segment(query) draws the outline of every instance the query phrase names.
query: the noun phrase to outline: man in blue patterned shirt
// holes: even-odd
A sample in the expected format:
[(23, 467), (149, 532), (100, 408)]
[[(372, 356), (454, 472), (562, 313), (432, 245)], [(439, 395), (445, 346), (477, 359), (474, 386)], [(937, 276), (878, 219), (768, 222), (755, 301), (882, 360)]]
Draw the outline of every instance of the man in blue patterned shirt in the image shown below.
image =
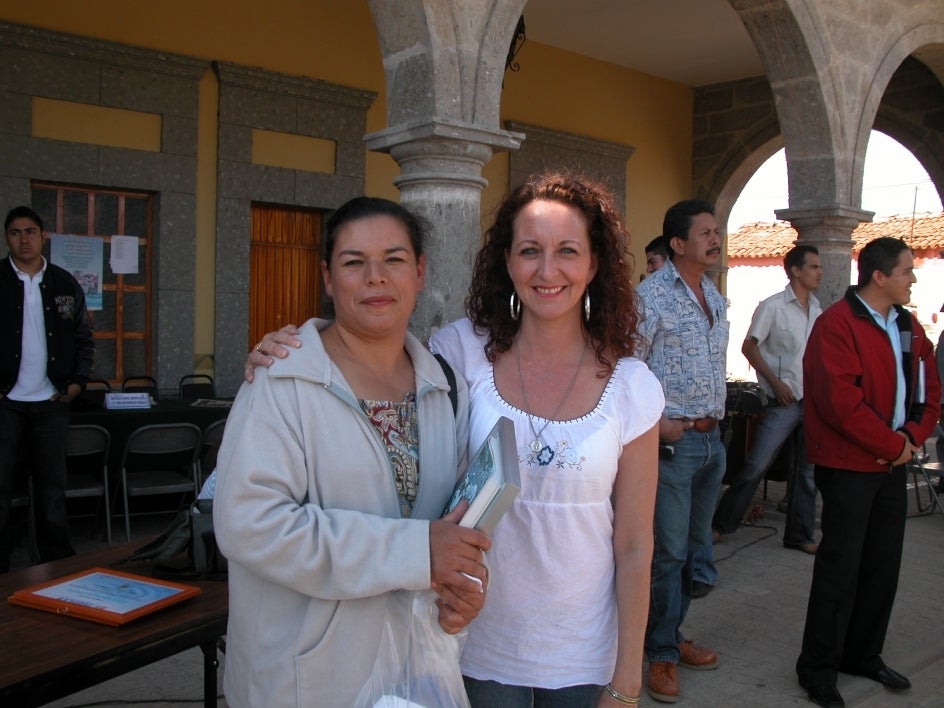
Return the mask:
[(705, 273), (719, 262), (722, 240), (711, 203), (689, 199), (673, 205), (666, 213), (662, 231), (669, 244), (670, 261), (638, 285), (642, 315), (638, 356), (645, 360), (664, 388), (666, 406), (659, 425), (661, 446), (654, 529), (655, 545), (652, 566), (650, 607), (645, 646), (649, 669), (646, 691), (657, 701), (675, 702), (680, 694), (676, 665), (699, 670), (716, 669), (718, 659), (714, 652), (685, 639), (680, 630), (691, 600), (693, 553), (698, 548), (706, 549), (706, 563), (713, 568), (711, 553), (711, 520), (727, 460), (718, 428), (726, 400), (725, 359), (729, 334), (725, 300)]

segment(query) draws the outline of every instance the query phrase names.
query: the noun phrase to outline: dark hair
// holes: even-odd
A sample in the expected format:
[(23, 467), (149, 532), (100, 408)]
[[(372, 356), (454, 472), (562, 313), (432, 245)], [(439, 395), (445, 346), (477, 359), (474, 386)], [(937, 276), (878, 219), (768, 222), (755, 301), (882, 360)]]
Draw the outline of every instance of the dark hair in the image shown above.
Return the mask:
[(791, 250), (786, 253), (783, 263), (788, 279), (793, 279), (792, 267), (802, 268), (805, 264), (806, 254), (811, 254), (818, 255), (819, 251), (816, 247), (808, 244), (797, 244)]
[(485, 352), (488, 360), (494, 362), (497, 355), (509, 350), (521, 324), (510, 316), (509, 305), (513, 284), (507, 269), (506, 254), (511, 249), (514, 219), (525, 206), (536, 200), (559, 202), (576, 208), (587, 222), (591, 250), (597, 257), (598, 269), (588, 287), (591, 303), (589, 322), (581, 320), (594, 343), (597, 362), (609, 372), (615, 365), (607, 356), (610, 352), (620, 357), (632, 355), (637, 324), (636, 295), (631, 283), (632, 269), (628, 252), (628, 238), (609, 190), (582, 177), (566, 173), (546, 172), (534, 176), (511, 192), (498, 208), (493, 225), (486, 231), (484, 244), (477, 254), (466, 308), (469, 317), (478, 332), (487, 334)]
[(646, 254), (657, 254), (667, 259), (669, 256), (669, 250), (667, 240), (663, 235), (660, 235), (651, 240), (644, 249)]
[(669, 257), (674, 260), (675, 253), (670, 244), (672, 238), (676, 237), (687, 241), (692, 217), (704, 213), (715, 215), (714, 206), (709, 202), (702, 200), (683, 200), (670, 207), (666, 212), (663, 223), (663, 236), (666, 241)]
[(325, 260), (329, 268), (339, 229), (347, 223), (361, 219), (379, 216), (388, 216), (402, 223), (407, 232), (416, 257), (423, 254), (423, 246), (428, 226), (424, 220), (396, 202), (381, 198), (361, 196), (352, 199), (340, 206), (331, 216), (326, 224), (325, 247)]
[(7, 214), (4, 225), (4, 233), (8, 230), (10, 225), (15, 219), (24, 218), (30, 219), (36, 223), (41, 231), (44, 229), (42, 220), (34, 210), (27, 206), (19, 206), (11, 209)]
[(868, 243), (859, 254), (858, 261), (858, 283), (860, 287), (866, 285), (871, 281), (873, 273), (877, 270), (888, 276), (897, 264), (902, 252), (911, 249), (903, 239), (885, 236), (876, 238)]

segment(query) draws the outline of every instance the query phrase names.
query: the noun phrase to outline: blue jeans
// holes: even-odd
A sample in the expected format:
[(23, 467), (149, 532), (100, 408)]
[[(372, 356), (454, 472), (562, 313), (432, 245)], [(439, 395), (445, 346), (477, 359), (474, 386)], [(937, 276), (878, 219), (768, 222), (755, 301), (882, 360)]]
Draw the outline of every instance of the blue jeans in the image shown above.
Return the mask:
[(712, 526), (721, 533), (730, 534), (737, 530), (757, 490), (758, 486), (783, 444), (793, 435), (797, 444), (794, 468), (789, 471), (787, 528), (784, 537), (784, 543), (795, 545), (813, 541), (815, 521), (815, 489), (812, 466), (806, 463), (802, 434), (802, 401), (797, 401), (785, 406), (775, 403), (766, 407), (741, 473), (726, 490), (714, 515)]
[(0, 402), (0, 573), (9, 569), (9, 558), (12, 547), (12, 530), (10, 524), (10, 506), (17, 476), (26, 473), (19, 466), (26, 459), (33, 478), (33, 490), (36, 512), (37, 547), (41, 561), (45, 562), (75, 554), (69, 535), (65, 493), (67, 475), (66, 466), (66, 441), (70, 418), (69, 404), (51, 401), (20, 402), (4, 398)]
[(687, 613), (691, 598), (692, 571), (695, 551), (701, 546), (705, 549), (707, 560), (713, 565), (711, 550), (711, 519), (726, 464), (725, 450), (717, 428), (707, 433), (687, 430), (680, 439), (672, 443), (676, 451), (671, 459), (660, 459), (654, 526), (655, 544), (652, 566), (650, 609), (645, 641), (646, 658), (650, 661), (666, 661), (677, 664), (679, 654), (678, 645), (683, 639), (680, 629)]
[(697, 545), (693, 544), (692, 551), (693, 560), (692, 575), (692, 581), (701, 583), (712, 586), (716, 585), (717, 581), (717, 570), (713, 558), (713, 551), (711, 543), (707, 545)]
[(545, 689), (503, 684), (498, 682), (463, 677), (471, 708), (594, 708), (605, 687), (597, 685), (589, 684), (564, 687), (559, 689)]

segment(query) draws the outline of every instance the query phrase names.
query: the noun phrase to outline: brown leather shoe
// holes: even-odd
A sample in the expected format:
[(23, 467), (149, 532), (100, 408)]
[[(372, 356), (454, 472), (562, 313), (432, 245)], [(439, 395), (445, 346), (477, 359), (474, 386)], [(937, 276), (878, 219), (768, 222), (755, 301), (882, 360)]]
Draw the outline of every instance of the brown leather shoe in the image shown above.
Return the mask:
[(683, 640), (678, 647), (680, 653), (679, 664), (687, 668), (697, 670), (711, 670), (717, 668), (718, 661), (717, 656), (713, 651), (707, 648), (695, 645), (691, 640)]
[(647, 692), (656, 701), (667, 703), (673, 703), (678, 700), (679, 692), (679, 684), (677, 676), (676, 665), (670, 662), (650, 662), (649, 666), (647, 684)]

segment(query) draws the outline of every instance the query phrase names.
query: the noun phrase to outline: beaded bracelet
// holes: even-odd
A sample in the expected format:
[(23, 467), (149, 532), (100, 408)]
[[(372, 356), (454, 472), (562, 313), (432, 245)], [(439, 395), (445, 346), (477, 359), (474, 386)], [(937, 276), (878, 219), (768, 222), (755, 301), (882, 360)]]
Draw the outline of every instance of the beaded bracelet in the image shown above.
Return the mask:
[(639, 701), (639, 696), (632, 697), (621, 693), (614, 688), (611, 683), (606, 685), (605, 690), (613, 699), (622, 704), (629, 705), (637, 705)]

